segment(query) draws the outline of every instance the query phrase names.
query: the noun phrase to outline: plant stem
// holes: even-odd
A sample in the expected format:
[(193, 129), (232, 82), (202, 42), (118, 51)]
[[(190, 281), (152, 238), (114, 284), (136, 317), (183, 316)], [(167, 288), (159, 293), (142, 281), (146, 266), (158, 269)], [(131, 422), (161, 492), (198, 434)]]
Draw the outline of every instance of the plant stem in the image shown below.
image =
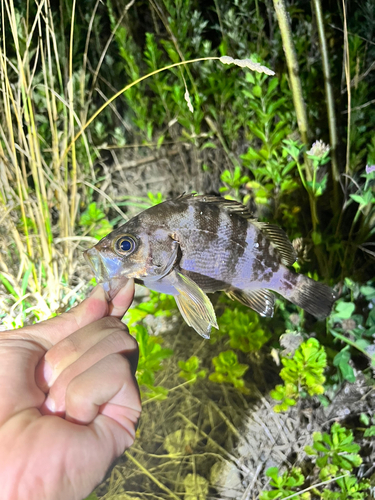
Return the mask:
[(327, 109), (329, 130), (331, 153), (331, 163), (333, 186), (334, 202), (335, 212), (339, 214), (339, 173), (337, 157), (337, 152), (338, 142), (334, 101), (333, 90), (331, 80), (328, 54), (323, 17), (321, 2), (321, 0), (313, 0), (316, 15), (316, 19), (319, 37), (322, 61), (325, 89)]
[[(285, 3), (285, 0), (273, 0), (274, 6), (281, 34), (284, 51), (288, 68), (293, 99), (296, 112), (298, 127), (301, 134), (302, 141), (306, 146), (308, 143), (308, 131), (307, 118), (304, 100), (303, 98), (301, 81), (299, 75), (299, 68), (292, 36), (291, 29)], [(311, 180), (312, 173), (311, 169), (308, 169), (308, 180)]]

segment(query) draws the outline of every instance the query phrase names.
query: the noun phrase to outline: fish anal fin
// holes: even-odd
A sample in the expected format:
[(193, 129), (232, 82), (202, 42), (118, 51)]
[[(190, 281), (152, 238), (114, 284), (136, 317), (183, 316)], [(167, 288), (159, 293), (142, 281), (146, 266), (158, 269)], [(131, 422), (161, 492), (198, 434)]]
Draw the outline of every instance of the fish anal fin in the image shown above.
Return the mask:
[(187, 324), (192, 327), (204, 338), (209, 338), (211, 329), (212, 326), (218, 328), (215, 312), (211, 302), (207, 296), (195, 282), (178, 270), (174, 270), (173, 285), (180, 295), (175, 296), (176, 302), (181, 313)]
[(281, 258), (281, 262), (285, 265), (289, 266), (293, 265), (297, 258), (295, 250), (293, 246), (285, 232), (279, 226), (272, 224), (263, 222), (255, 221), (251, 221), (255, 226), (267, 236), (270, 241), (277, 249), (279, 253)]
[(269, 317), (273, 316), (274, 308), (274, 302), (275, 298), (273, 293), (267, 289), (249, 290), (243, 290), (235, 289), (225, 293), (233, 300), (237, 300), (244, 305), (251, 308), (262, 316), (267, 316)]

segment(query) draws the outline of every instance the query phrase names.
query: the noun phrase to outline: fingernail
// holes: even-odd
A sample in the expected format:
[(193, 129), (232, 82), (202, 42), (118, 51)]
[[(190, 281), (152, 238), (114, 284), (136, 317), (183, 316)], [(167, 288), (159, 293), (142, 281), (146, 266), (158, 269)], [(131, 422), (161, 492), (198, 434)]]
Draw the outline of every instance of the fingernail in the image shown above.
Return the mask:
[(46, 408), (52, 413), (55, 413), (56, 407), (55, 401), (49, 396), (48, 396), (44, 403)]
[(121, 289), (124, 291), (128, 291), (134, 287), (134, 283), (133, 279), (129, 279), (126, 283), (124, 287)]
[(44, 379), (49, 387), (52, 385), (53, 373), (53, 369), (49, 363), (45, 360), (44, 359), (43, 374)]

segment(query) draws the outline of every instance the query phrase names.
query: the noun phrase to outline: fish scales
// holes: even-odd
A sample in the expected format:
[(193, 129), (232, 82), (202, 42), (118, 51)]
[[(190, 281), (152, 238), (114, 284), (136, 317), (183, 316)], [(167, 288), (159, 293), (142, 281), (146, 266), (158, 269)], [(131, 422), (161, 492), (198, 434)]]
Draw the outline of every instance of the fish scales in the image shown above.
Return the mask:
[(334, 299), (331, 289), (302, 275), (298, 275), (288, 269), (285, 264), (290, 265), (295, 259), (293, 248), (283, 231), (276, 226), (260, 223), (251, 217), (246, 208), (239, 203), (212, 196), (185, 195), (173, 200), (169, 200), (143, 212), (105, 237), (94, 247), (84, 254), (99, 280), (103, 282), (109, 297), (128, 279), (132, 278), (151, 289), (175, 296), (177, 304), (186, 322), (197, 330), (202, 336), (207, 337), (212, 326), (217, 327), (214, 310), (206, 294), (220, 290), (263, 315), (273, 315), (274, 296), (270, 291), (275, 291), (318, 317), (328, 315)]

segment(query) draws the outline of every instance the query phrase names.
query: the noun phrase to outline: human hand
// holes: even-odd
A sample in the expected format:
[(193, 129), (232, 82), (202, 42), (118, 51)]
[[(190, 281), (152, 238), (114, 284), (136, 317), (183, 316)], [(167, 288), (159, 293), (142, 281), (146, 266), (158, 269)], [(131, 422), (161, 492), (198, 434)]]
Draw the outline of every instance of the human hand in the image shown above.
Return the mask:
[(120, 320), (130, 305), (134, 294), (134, 284), (131, 279), (109, 304), (106, 300), (103, 289), (98, 285), (90, 297), (69, 312), (32, 326), (0, 333), (0, 484), (2, 500), (80, 500), (89, 494), (102, 479), (112, 462), (134, 441), (136, 424), (141, 412), (140, 398), (134, 375), (138, 360), (137, 343)]

